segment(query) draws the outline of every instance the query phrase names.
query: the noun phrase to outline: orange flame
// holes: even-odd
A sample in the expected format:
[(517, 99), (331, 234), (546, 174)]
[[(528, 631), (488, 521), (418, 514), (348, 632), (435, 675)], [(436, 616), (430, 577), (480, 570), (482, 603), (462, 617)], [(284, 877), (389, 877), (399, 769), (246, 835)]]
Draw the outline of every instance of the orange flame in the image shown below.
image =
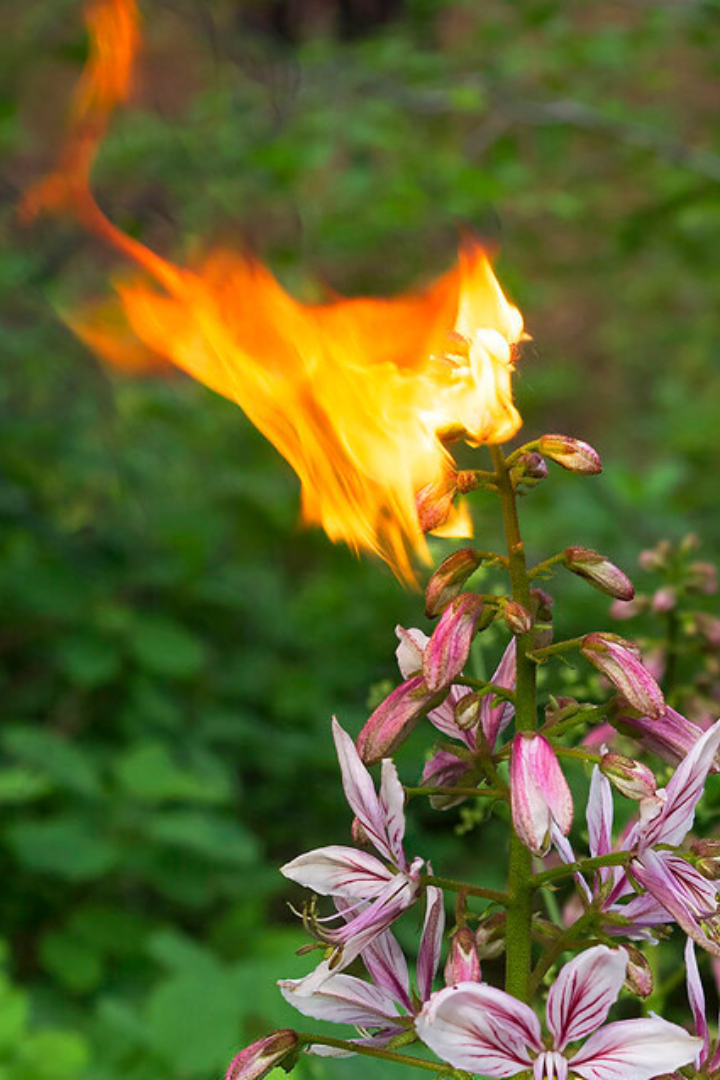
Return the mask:
[[(28, 217), (43, 209), (71, 208), (83, 224), (141, 266), (152, 279), (115, 282), (119, 303), (68, 319), (79, 336), (110, 362), (133, 371), (168, 361), (239, 405), (292, 466), (301, 480), (303, 519), (321, 525), (331, 539), (380, 554), (405, 581), (414, 581), (410, 555), (428, 556), (416, 512), (415, 491), (446, 476), (450, 457), (439, 436), (463, 437), (473, 445), (506, 441), (522, 423), (512, 401), (513, 346), (524, 338), (521, 313), (506, 300), (482, 249), (472, 240), (463, 241), (457, 265), (428, 288), (389, 299), (359, 298), (306, 306), (289, 296), (266, 268), (252, 257), (216, 251), (195, 269), (177, 267), (118, 230), (100, 211), (89, 189), (90, 166), (114, 105), (128, 96), (132, 58), (137, 45), (137, 13), (133, 0), (104, 0), (91, 6), (87, 17), (94, 50), (81, 82), (68, 143), (55, 172), (27, 195), (23, 208)], [(456, 525), (467, 532), (467, 514), (460, 513)]]

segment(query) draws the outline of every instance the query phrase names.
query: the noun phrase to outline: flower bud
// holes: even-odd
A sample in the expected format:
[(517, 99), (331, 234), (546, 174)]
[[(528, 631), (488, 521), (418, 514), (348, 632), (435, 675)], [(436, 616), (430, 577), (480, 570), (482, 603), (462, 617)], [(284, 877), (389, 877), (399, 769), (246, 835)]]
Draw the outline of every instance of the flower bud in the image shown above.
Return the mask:
[(658, 572), (667, 568), (668, 564), (668, 559), (672, 553), (672, 546), (668, 540), (661, 540), (654, 548), (641, 551), (638, 557), (638, 563), (641, 568), (648, 572)]
[(609, 609), (611, 617), (619, 621), (629, 620), (642, 613), (647, 607), (647, 598), (643, 596), (636, 596), (631, 600), (614, 600)]
[(583, 656), (615, 686), (626, 701), (641, 714), (655, 718), (660, 718), (665, 710), (664, 697), (660, 688), (637, 656), (637, 647), (613, 634), (596, 632), (585, 636), (580, 650)]
[(674, 609), (677, 602), (677, 597), (676, 590), (669, 586), (657, 589), (652, 598), (652, 609), (655, 614), (664, 614)]
[(648, 767), (633, 759), (617, 753), (607, 753), (602, 756), (600, 763), (600, 770), (622, 794), (631, 799), (638, 800), (655, 795), (657, 788), (657, 783), (654, 775)]
[(532, 588), (530, 595), (536, 607), (536, 617), (538, 621), (545, 622), (551, 621), (553, 616), (554, 598), (544, 590), (540, 588)]
[(424, 651), (429, 639), (422, 631), (416, 628), (407, 629), (397, 625), (395, 631), (399, 644), (396, 649), (395, 653), (400, 671), (405, 680), (421, 673), (422, 669), (422, 659)]
[(600, 458), (596, 451), (586, 443), (571, 437), (559, 434), (548, 434), (541, 437), (539, 441), (539, 449), (541, 454), (550, 458), (567, 470), (582, 474), (598, 474), (603, 470)]
[(457, 701), (454, 708), (454, 719), (460, 729), (464, 731), (469, 731), (476, 727), (480, 719), (481, 705), (481, 700), (476, 693), (470, 691), (461, 697)]
[(377, 763), (394, 752), (409, 735), (436, 695), (430, 692), (421, 676), (416, 676), (407, 680), (394, 690), (373, 712), (362, 729), (357, 740), (357, 749), (364, 763), (369, 765)]
[(510, 766), (511, 809), (513, 824), (516, 834), (535, 855), (542, 856), (549, 850), (552, 825), (554, 821), (565, 836), (570, 832), (573, 816), (573, 805), (572, 796), (551, 744), (542, 734), (530, 736), (520, 733), (513, 739)]
[(689, 591), (706, 595), (712, 595), (716, 593), (718, 589), (718, 582), (717, 571), (715, 567), (712, 563), (704, 562), (694, 562), (688, 569), (688, 574), (687, 587)]
[(619, 600), (628, 601), (634, 598), (634, 586), (628, 577), (614, 564), (598, 552), (585, 547), (570, 547), (564, 551), (564, 565), (572, 572), (586, 580), (597, 589)]
[(481, 969), (477, 951), (475, 935), (468, 927), (459, 927), (452, 936), (449, 953), (444, 972), (445, 984), (449, 986), (468, 981), (479, 982), (481, 978)]
[[(612, 723), (623, 733), (629, 734), (640, 741), (644, 748), (671, 764), (677, 764), (684, 759), (703, 733), (704, 730), (668, 706), (660, 718), (638, 717), (624, 714), (621, 703), (620, 711)], [(720, 763), (716, 762), (712, 771), (720, 771)]]
[(420, 528), (424, 533), (431, 532), (444, 524), (450, 515), (457, 489), (457, 473), (452, 469), (448, 469), (440, 480), (427, 484), (416, 493), (416, 506)]
[(511, 468), (510, 473), (513, 484), (526, 483), (530, 486), (534, 486), (539, 481), (546, 478), (548, 474), (547, 464), (540, 453), (533, 451), (521, 455)]
[(459, 595), (468, 579), (478, 568), (483, 560), (480, 553), (470, 548), (466, 548), (454, 552), (446, 558), (430, 577), (425, 591), (425, 611), (429, 619), (440, 614), (448, 604)]
[(695, 865), (699, 872), (706, 878), (712, 880), (720, 880), (720, 840), (714, 839), (705, 839), (693, 843), (690, 850), (696, 857)]
[(720, 619), (714, 617), (705, 613), (696, 613), (694, 617), (696, 628), (708, 645), (714, 648), (720, 647)]
[(477, 624), (483, 610), (483, 599), (474, 593), (463, 593), (450, 603), (445, 609), (423, 653), (423, 672), (428, 689), (433, 692), (450, 685), (461, 672), (467, 660)]
[[(422, 786), (443, 787), (473, 787), (478, 781), (480, 774), (470, 763), (445, 750), (439, 750), (427, 762), (423, 770), (421, 781)], [(447, 810), (465, 801), (466, 796), (451, 794), (438, 794), (430, 796), (429, 802), (432, 809), (440, 811)]]
[(625, 985), (628, 990), (637, 996), (644, 999), (648, 998), (653, 990), (653, 977), (651, 967), (646, 957), (635, 946), (623, 942), (623, 947), (628, 956), (628, 961), (625, 979)]
[(236, 1055), (231, 1062), (225, 1075), (225, 1080), (259, 1080), (298, 1049), (299, 1042), (297, 1034), (289, 1029), (281, 1029), (251, 1044)]
[(476, 941), (477, 953), (479, 960), (492, 960), (501, 955), (505, 948), (506, 916), (505, 912), (495, 912), (481, 921), (476, 932)]
[(533, 618), (529, 611), (517, 601), (511, 599), (505, 604), (503, 612), (504, 618), (509, 630), (516, 636), (528, 633), (533, 628)]

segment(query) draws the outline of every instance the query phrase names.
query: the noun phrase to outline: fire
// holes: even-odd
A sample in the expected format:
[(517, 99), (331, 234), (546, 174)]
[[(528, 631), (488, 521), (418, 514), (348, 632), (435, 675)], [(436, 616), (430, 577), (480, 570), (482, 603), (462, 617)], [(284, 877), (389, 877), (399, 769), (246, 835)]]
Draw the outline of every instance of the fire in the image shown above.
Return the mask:
[[(107, 361), (134, 371), (169, 362), (236, 403), (291, 464), (301, 481), (303, 520), (321, 525), (332, 540), (377, 553), (406, 581), (414, 581), (411, 556), (428, 557), (416, 510), (416, 492), (427, 485), (442, 482), (452, 464), (445, 442), (461, 437), (473, 445), (506, 441), (522, 423), (512, 400), (511, 380), (515, 345), (524, 338), (521, 312), (506, 300), (481, 247), (470, 238), (462, 242), (457, 265), (425, 289), (390, 298), (338, 299), (308, 306), (288, 295), (266, 267), (249, 255), (215, 250), (198, 267), (178, 267), (115, 228), (95, 203), (89, 187), (90, 166), (114, 105), (129, 94), (131, 64), (137, 41), (134, 0), (102, 0), (89, 8), (88, 22), (94, 50), (81, 82), (68, 143), (55, 172), (27, 195), (23, 208), (28, 217), (43, 209), (70, 209), (85, 226), (141, 267), (143, 277), (115, 281), (116, 300), (68, 318), (75, 332)], [(456, 512), (449, 528), (468, 532), (467, 508)]]

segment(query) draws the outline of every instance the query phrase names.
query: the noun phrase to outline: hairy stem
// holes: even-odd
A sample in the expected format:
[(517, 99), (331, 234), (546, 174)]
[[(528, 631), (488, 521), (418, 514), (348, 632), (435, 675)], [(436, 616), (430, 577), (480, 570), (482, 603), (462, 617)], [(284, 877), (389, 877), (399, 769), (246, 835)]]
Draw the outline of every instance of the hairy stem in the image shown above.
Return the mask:
[[(531, 925), (533, 888), (531, 853), (513, 831), (510, 841), (508, 884), (505, 990), (521, 1000), (528, 1001), (532, 951)], [(496, 473), (508, 556), (508, 566), (513, 598), (527, 609), (531, 608), (530, 586), (524, 546), (520, 532), (515, 494), (504, 455), (500, 447), (492, 447), (491, 452)], [(531, 631), (517, 637), (517, 660), (515, 702), (515, 723), (517, 732), (530, 732), (536, 730), (537, 718), (536, 695), (536, 664), (527, 656), (533, 649), (534, 635)]]
[(455, 1071), (451, 1066), (377, 1048), (363, 1046), (349, 1040), (344, 1040), (324, 1035), (317, 1035), (306, 1033), (299, 1033), (298, 1037), (301, 1045), (323, 1045), (404, 1065), (411, 1066), (433, 1072), (437, 1075), (452, 1075)]
[(493, 901), (503, 905), (508, 905), (508, 895), (501, 891), (472, 885), (464, 882), (433, 875), (425, 875), (422, 880), (424, 885), (433, 885), (444, 890)]
[(452, 796), (473, 798), (474, 797), (507, 800), (507, 793), (504, 789), (489, 787), (441, 787), (425, 786), (411, 787), (405, 786), (404, 790), (408, 799), (419, 796)]
[(585, 873), (605, 867), (626, 865), (633, 858), (633, 852), (623, 851), (584, 859), (571, 863), (549, 869), (534, 876), (532, 886), (537, 888), (577, 873)]

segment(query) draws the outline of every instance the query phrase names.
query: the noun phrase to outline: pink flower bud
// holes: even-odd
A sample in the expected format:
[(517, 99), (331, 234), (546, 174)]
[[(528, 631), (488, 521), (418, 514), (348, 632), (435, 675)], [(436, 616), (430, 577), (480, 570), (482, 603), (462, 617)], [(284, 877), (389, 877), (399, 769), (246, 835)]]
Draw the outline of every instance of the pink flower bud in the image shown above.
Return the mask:
[(407, 680), (394, 690), (373, 712), (362, 729), (357, 740), (357, 749), (365, 764), (375, 764), (391, 754), (408, 736), (424, 713), (428, 705), (436, 695), (430, 692), (421, 676), (416, 676)]
[(416, 506), (420, 528), (424, 533), (431, 532), (444, 524), (449, 517), (457, 490), (457, 474), (453, 469), (448, 469), (444, 476), (438, 481), (425, 485), (416, 494)]
[(713, 564), (706, 562), (696, 562), (691, 564), (688, 570), (688, 576), (687, 587), (689, 591), (706, 595), (712, 595), (716, 593), (718, 589), (718, 578), (716, 569)]
[(694, 617), (696, 629), (711, 647), (716, 648), (720, 647), (720, 619), (714, 617), (705, 613), (697, 613)]
[(653, 990), (653, 977), (649, 962), (643, 954), (634, 946), (623, 942), (623, 947), (628, 956), (628, 963), (625, 978), (625, 985), (630, 992), (643, 999), (649, 998)]
[(660, 688), (637, 656), (635, 646), (613, 634), (596, 632), (585, 636), (580, 650), (584, 657), (615, 686), (627, 702), (640, 713), (655, 718), (660, 717), (665, 710), (664, 697)]
[(551, 837), (551, 826), (554, 821), (565, 836), (570, 832), (573, 816), (573, 803), (571, 794), (553, 749), (548, 740), (542, 735), (527, 735), (520, 733), (513, 739), (510, 768), (511, 806), (513, 823), (516, 833), (531, 851), (538, 856), (545, 855), (549, 849)]
[[(613, 723), (621, 732), (628, 733), (640, 741), (644, 748), (671, 764), (677, 764), (687, 755), (703, 733), (704, 730), (668, 706), (660, 718), (626, 716), (621, 710)], [(712, 771), (720, 771), (717, 761)]]
[(656, 590), (652, 598), (652, 610), (657, 614), (664, 614), (674, 609), (677, 602), (677, 597), (676, 590), (671, 587), (667, 586)]
[(481, 968), (478, 956), (475, 935), (468, 927), (459, 927), (452, 936), (449, 953), (444, 972), (445, 984), (449, 986), (468, 981), (479, 982), (481, 978)]
[(450, 603), (443, 613), (423, 653), (423, 672), (428, 689), (433, 692), (450, 685), (461, 672), (467, 660), (477, 624), (483, 610), (483, 602), (481, 597), (472, 593), (463, 593)]
[(546, 622), (551, 621), (553, 616), (554, 598), (544, 590), (539, 588), (533, 588), (530, 594), (536, 608), (536, 616), (539, 621)]
[(647, 599), (643, 596), (636, 596), (631, 600), (627, 601), (621, 600), (614, 600), (609, 609), (611, 617), (619, 621), (629, 620), (642, 613), (647, 608)]
[(617, 753), (607, 753), (602, 756), (600, 764), (600, 770), (622, 794), (631, 799), (638, 800), (655, 795), (657, 788), (657, 783), (654, 775), (648, 767), (633, 759)]
[(482, 555), (469, 547), (454, 552), (442, 562), (429, 579), (425, 594), (425, 611), (429, 619), (440, 614), (448, 604), (459, 595), (470, 576), (475, 572), (482, 562)]
[(583, 578), (599, 590), (619, 600), (628, 601), (634, 598), (634, 586), (628, 577), (614, 564), (598, 552), (585, 547), (570, 547), (564, 551), (564, 564), (570, 571)]
[(533, 619), (531, 614), (525, 607), (515, 600), (508, 600), (505, 605), (503, 613), (505, 621), (510, 631), (516, 636), (528, 633), (533, 628)]
[(260, 1080), (297, 1049), (299, 1043), (297, 1034), (289, 1029), (281, 1029), (251, 1044), (236, 1055), (231, 1062), (225, 1075), (225, 1080)]
[(520, 456), (511, 469), (511, 477), (515, 485), (524, 482), (533, 487), (537, 482), (547, 477), (548, 473), (547, 464), (540, 453), (533, 451)]
[(598, 474), (603, 470), (600, 458), (596, 451), (586, 443), (571, 437), (559, 434), (548, 434), (541, 437), (539, 441), (539, 449), (541, 454), (550, 458), (567, 470), (582, 474)]
[(655, 548), (642, 550), (638, 557), (638, 563), (641, 568), (648, 572), (658, 572), (667, 568), (668, 563), (668, 559), (672, 552), (672, 546), (668, 540), (660, 540)]
[(505, 948), (506, 916), (505, 912), (494, 912), (480, 922), (476, 934), (476, 946), (479, 960), (489, 960), (494, 959), (501, 955)]

